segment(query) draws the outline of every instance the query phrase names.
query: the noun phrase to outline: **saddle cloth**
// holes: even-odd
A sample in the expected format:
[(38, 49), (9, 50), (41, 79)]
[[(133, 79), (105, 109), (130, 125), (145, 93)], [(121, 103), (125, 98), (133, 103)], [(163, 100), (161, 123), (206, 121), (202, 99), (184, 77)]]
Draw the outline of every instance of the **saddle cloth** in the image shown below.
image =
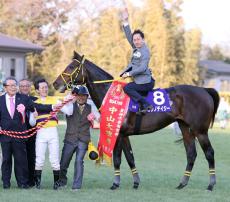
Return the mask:
[[(171, 110), (170, 102), (171, 104), (171, 102), (168, 94), (165, 89), (161, 89), (159, 88), (148, 92), (147, 96), (145, 98), (147, 102), (153, 106), (153, 108), (151, 111), (149, 110), (148, 112), (170, 112)], [(138, 112), (140, 107), (138, 103), (131, 99), (130, 100), (129, 107), (129, 111), (134, 112)]]

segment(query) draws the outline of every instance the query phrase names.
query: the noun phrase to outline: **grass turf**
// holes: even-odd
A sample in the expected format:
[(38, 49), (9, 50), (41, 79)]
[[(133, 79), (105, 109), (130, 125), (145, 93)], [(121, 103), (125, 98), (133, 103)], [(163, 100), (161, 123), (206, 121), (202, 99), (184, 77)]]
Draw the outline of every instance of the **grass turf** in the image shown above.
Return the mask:
[[(53, 178), (51, 167), (47, 156), (45, 165), (42, 176), (42, 190), (33, 189), (23, 190), (18, 189), (16, 185), (14, 174), (12, 176), (12, 185), (10, 190), (4, 190), (0, 186), (0, 201), (19, 201), (30, 202), (47, 201), (51, 202), (66, 201), (99, 201), (103, 202), (114, 201), (184, 201), (230, 201), (229, 197), (230, 181), (229, 169), (230, 163), (230, 149), (229, 151), (230, 139), (229, 130), (221, 130), (217, 128), (210, 130), (210, 139), (215, 151), (217, 184), (211, 193), (205, 190), (209, 182), (208, 165), (203, 153), (197, 141), (197, 150), (198, 154), (188, 186), (181, 190), (174, 189), (178, 184), (184, 172), (186, 164), (186, 158), (183, 144), (175, 144), (174, 141), (178, 139), (174, 134), (172, 129), (167, 128), (153, 134), (130, 137), (135, 157), (136, 165), (141, 178), (141, 183), (138, 190), (133, 190), (132, 183), (133, 183), (131, 173), (126, 161), (123, 156), (121, 171), (121, 185), (119, 189), (115, 191), (108, 190), (113, 180), (113, 168), (104, 166), (97, 168), (92, 160), (85, 159), (85, 170), (83, 182), (83, 188), (78, 192), (73, 192), (71, 188), (73, 173), (73, 167), (74, 157), (71, 163), (68, 173), (69, 180), (67, 188), (57, 191), (52, 190)], [(65, 126), (59, 126), (60, 138), (60, 150), (62, 149), (64, 132)], [(93, 131), (94, 144), (96, 142), (98, 131)]]

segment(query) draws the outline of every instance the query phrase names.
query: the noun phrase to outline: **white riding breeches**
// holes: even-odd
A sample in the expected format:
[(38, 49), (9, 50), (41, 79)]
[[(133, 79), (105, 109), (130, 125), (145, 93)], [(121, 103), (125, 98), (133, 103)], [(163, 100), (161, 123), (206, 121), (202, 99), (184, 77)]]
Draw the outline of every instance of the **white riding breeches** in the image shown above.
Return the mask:
[(59, 151), (59, 143), (58, 132), (56, 127), (49, 127), (47, 128), (42, 128), (39, 130), (38, 130), (36, 138), (36, 157), (35, 170), (42, 170), (43, 167), (45, 162), (45, 155), (47, 147), (48, 145), (49, 153), (49, 160), (51, 164), (52, 169), (55, 170), (60, 170)]

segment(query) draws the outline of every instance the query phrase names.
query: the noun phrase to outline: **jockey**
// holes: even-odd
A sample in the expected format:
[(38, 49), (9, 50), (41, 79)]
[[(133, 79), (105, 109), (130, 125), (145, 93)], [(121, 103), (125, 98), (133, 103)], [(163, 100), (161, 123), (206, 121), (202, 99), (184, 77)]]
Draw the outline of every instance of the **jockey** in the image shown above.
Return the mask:
[(143, 92), (147, 92), (152, 90), (154, 86), (155, 80), (152, 78), (150, 69), (148, 67), (149, 62), (150, 58), (150, 52), (144, 41), (144, 33), (140, 30), (135, 30), (132, 34), (128, 21), (128, 12), (126, 8), (122, 13), (122, 18), (123, 28), (127, 39), (133, 49), (131, 60), (131, 61), (128, 65), (123, 71), (120, 75), (120, 76), (124, 78), (128, 77), (132, 77), (134, 81), (127, 84), (124, 88), (125, 93), (130, 96), (133, 100), (139, 103), (141, 108), (140, 112), (144, 113), (153, 108), (141, 95), (140, 93)]
[[(35, 180), (36, 188), (40, 189), (41, 183), (41, 177), (42, 171), (45, 161), (45, 155), (48, 145), (49, 153), (49, 159), (53, 170), (54, 182), (53, 189), (57, 189), (59, 185), (58, 184), (60, 168), (59, 153), (59, 140), (57, 127), (58, 123), (58, 120), (56, 116), (53, 116), (42, 128), (37, 131), (36, 142), (35, 144), (36, 148), (35, 171)], [(48, 84), (46, 80), (44, 79), (40, 79), (35, 82), (35, 89), (39, 95), (38, 99), (34, 102), (41, 104), (57, 104), (58, 106), (58, 99), (54, 97), (48, 96)], [(37, 125), (38, 125), (43, 121), (51, 115), (48, 113), (39, 113), (38, 111), (38, 115), (36, 117), (35, 116)], [(66, 105), (62, 107), (61, 111), (66, 114), (71, 114), (68, 110), (67, 103)]]

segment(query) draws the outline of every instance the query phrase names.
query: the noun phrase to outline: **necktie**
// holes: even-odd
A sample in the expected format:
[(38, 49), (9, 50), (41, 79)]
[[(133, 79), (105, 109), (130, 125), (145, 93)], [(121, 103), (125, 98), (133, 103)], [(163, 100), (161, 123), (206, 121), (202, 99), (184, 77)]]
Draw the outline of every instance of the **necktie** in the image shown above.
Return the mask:
[(79, 108), (81, 115), (84, 109), (84, 105), (79, 105)]
[(10, 98), (10, 112), (11, 118), (13, 118), (15, 110), (15, 108), (14, 97), (10, 97), (9, 100)]

